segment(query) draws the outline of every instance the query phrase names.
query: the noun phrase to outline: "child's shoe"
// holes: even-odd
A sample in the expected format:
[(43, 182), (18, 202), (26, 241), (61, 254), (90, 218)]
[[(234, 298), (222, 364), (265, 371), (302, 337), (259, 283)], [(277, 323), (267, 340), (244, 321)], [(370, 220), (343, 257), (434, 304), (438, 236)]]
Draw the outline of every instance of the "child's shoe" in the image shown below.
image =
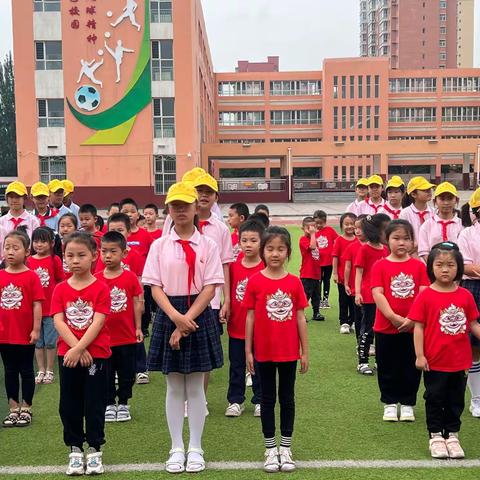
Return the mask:
[(106, 407), (105, 416), (105, 422), (109, 423), (110, 422), (116, 422), (117, 420), (117, 406), (115, 405), (109, 405)]
[(174, 474), (181, 473), (185, 471), (185, 453), (184, 449), (180, 448), (175, 448), (169, 451), (169, 458), (165, 464), (165, 468), (166, 472)]
[(76, 447), (71, 447), (71, 452), (69, 455), (69, 463), (66, 471), (66, 475), (73, 476), (83, 475), (85, 467), (84, 462), (84, 458), (83, 453), (80, 448)]
[(229, 404), (225, 412), (225, 416), (230, 417), (237, 417), (241, 416), (241, 415), (244, 410), (244, 406), (243, 404), (233, 403), (234, 404)]
[(433, 433), (429, 441), (429, 448), (432, 458), (441, 459), (445, 459), (449, 457), (449, 455), (446, 444), (445, 440), (441, 433)]
[(54, 381), (55, 376), (53, 371), (49, 371), (47, 370), (43, 379), (43, 384), (52, 384)]
[(369, 376), (373, 375), (373, 371), (370, 366), (366, 363), (362, 364), (359, 364), (357, 367), (357, 372), (363, 375), (367, 375)]
[(369, 350), (369, 356), (371, 357), (375, 356), (376, 352), (375, 345), (373, 344), (371, 344)]
[(254, 409), (254, 417), (261, 417), (261, 405), (259, 404), (255, 404)]
[(323, 315), (319, 312), (315, 312), (312, 318), (312, 320), (317, 321), (325, 321), (325, 316)]
[(295, 467), (295, 462), (293, 461), (291, 452), (290, 448), (284, 447), (280, 447), (279, 450), (279, 456), (280, 470), (283, 472), (291, 472), (295, 470), (296, 466)]
[(459, 442), (458, 433), (450, 433), (449, 438), (445, 441), (448, 454), (449, 458), (454, 459), (462, 459), (466, 456)]
[(414, 422), (415, 418), (413, 406), (405, 405), (400, 405), (400, 421), (403, 422)]
[(350, 334), (350, 326), (347, 324), (342, 324), (340, 327), (340, 333), (343, 334)]
[(395, 404), (386, 404), (384, 407), (383, 421), (390, 422), (397, 422), (398, 420), (398, 414), (397, 405)]
[(131, 420), (132, 418), (130, 412), (129, 405), (124, 405), (120, 404), (118, 407), (117, 412), (117, 416), (116, 418), (117, 422), (126, 422)]
[(141, 372), (136, 374), (136, 384), (149, 384), (149, 373), (147, 372)]
[(329, 302), (328, 298), (326, 298), (322, 301), (324, 302), (321, 302), (323, 306), (320, 308), (330, 309), (331, 307), (329, 303)]
[(45, 376), (45, 371), (38, 371), (36, 376), (35, 377), (35, 384), (42, 384)]
[(265, 459), (264, 466), (264, 471), (270, 473), (278, 472), (280, 469), (280, 465), (278, 455), (278, 451), (277, 446), (273, 448), (267, 448), (264, 455)]
[(102, 461), (102, 451), (97, 451), (94, 447), (89, 447), (87, 452), (86, 461), (86, 466), (85, 475), (95, 475), (104, 473), (104, 469)]
[(31, 425), (32, 421), (32, 412), (31, 407), (21, 407), (20, 411), (19, 412), (19, 416), (17, 422), (15, 426), (18, 427), (25, 427)]
[(20, 413), (19, 409), (15, 409), (10, 409), (9, 413), (4, 419), (2, 423), (3, 427), (7, 428), (14, 427), (15, 427), (18, 421)]
[(480, 397), (472, 397), (469, 409), (470, 413), (471, 411), (472, 416), (476, 418), (480, 418)]

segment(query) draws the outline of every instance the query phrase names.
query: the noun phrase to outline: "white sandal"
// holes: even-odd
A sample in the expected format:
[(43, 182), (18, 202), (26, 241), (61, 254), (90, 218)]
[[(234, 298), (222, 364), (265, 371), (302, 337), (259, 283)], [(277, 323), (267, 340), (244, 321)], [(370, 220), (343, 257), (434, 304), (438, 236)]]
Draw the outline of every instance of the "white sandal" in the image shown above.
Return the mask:
[[(205, 461), (203, 457), (204, 453), (202, 449), (194, 448), (190, 448), (188, 451), (187, 463), (186, 468), (186, 472), (191, 473), (196, 473), (201, 472), (205, 470)], [(191, 460), (190, 457), (191, 452), (196, 454), (201, 458), (199, 459)]]
[(181, 473), (185, 471), (185, 453), (184, 449), (180, 448), (170, 449), (169, 455), (169, 459), (165, 462), (165, 471), (172, 474)]

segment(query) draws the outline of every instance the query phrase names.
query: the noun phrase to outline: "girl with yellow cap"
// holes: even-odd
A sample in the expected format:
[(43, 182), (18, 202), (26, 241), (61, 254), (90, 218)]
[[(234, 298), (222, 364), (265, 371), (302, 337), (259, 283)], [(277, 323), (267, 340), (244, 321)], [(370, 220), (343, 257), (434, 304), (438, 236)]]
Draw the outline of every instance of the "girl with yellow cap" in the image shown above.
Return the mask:
[(368, 193), (368, 197), (364, 201), (359, 204), (358, 209), (358, 215), (363, 214), (369, 215), (373, 215), (379, 213), (385, 202), (384, 198), (382, 197), (383, 189), (383, 180), (381, 176), (377, 175), (372, 175), (367, 179)]
[(384, 204), (379, 210), (379, 213), (383, 213), (389, 216), (393, 221), (399, 218), (402, 208), (402, 200), (404, 195), (405, 189), (405, 185), (402, 179), (398, 176), (393, 176), (388, 182), (385, 190), (386, 192), (387, 200)]

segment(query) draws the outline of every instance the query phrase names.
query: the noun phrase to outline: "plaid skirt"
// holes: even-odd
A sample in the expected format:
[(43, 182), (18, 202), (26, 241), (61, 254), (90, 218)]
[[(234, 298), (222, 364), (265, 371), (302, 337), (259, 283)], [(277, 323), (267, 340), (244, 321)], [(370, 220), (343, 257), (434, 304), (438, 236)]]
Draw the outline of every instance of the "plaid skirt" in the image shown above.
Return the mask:
[[(220, 337), (220, 326), (210, 307), (207, 307), (203, 313), (195, 319), (199, 328), (188, 336), (180, 340), (180, 350), (173, 350), (169, 344), (170, 338), (176, 327), (173, 321), (159, 308), (154, 319), (147, 364), (148, 371), (160, 371), (165, 374), (172, 373), (190, 374), (196, 372), (207, 372), (223, 366), (223, 352)], [(173, 307), (182, 314), (186, 313), (188, 309), (188, 296), (173, 296), (168, 298)], [(197, 296), (193, 295), (189, 298), (192, 305)]]
[[(475, 300), (477, 307), (480, 311), (480, 280), (472, 280), (468, 279), (461, 282), (462, 287), (463, 287), (471, 292)], [(476, 338), (473, 334), (470, 333), (470, 342), (472, 346), (480, 347), (480, 340)]]

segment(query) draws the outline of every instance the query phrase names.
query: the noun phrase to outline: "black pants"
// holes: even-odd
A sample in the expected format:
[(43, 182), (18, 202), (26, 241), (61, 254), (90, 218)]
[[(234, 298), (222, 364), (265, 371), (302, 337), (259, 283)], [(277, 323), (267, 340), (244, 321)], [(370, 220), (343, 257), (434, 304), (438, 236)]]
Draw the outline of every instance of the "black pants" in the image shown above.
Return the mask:
[(421, 377), (421, 373), (415, 366), (415, 362), (416, 358), (413, 339), (413, 334), (409, 333), (389, 334), (375, 333), (376, 356), (378, 381), (381, 397), (381, 402), (388, 404), (398, 404), (413, 406), (416, 404), (416, 399)]
[(449, 433), (459, 431), (461, 424), (461, 415), (464, 409), (467, 376), (466, 371), (462, 371), (452, 372), (430, 371), (424, 373), (426, 418), (427, 428), (430, 434), (442, 432), (447, 439)]
[[(230, 364), (229, 373), (229, 386), (227, 396), (228, 402), (242, 404), (245, 400), (245, 392), (246, 388), (245, 375), (246, 367), (245, 344), (245, 340), (229, 337), (229, 360)], [(253, 396), (251, 400), (252, 404), (261, 404), (261, 396), (260, 373), (257, 363), (255, 361), (255, 375), (252, 375), (252, 384)]]
[[(135, 380), (136, 354), (136, 344), (128, 344), (119, 346), (111, 347), (112, 354), (107, 364), (108, 386), (108, 390), (107, 405), (115, 404), (115, 398), (118, 397), (118, 403), (122, 405), (127, 405), (129, 400), (132, 396), (132, 390)], [(115, 389), (115, 372), (118, 376), (118, 389)]]
[(7, 399), (20, 403), (20, 380), (21, 378), (22, 396), (23, 402), (31, 407), (33, 399), (35, 387), (34, 364), (34, 359), (35, 345), (22, 345), (0, 344), (0, 353), (4, 365), (5, 381), (5, 387)]
[(275, 437), (275, 407), (277, 395), (276, 384), (277, 370), (278, 372), (278, 395), (280, 406), (280, 425), (281, 435), (287, 437), (291, 437), (293, 432), (295, 412), (295, 401), (294, 390), (297, 365), (296, 361), (290, 362), (258, 362), (262, 392), (261, 411), (261, 419), (264, 438), (270, 438)]
[(141, 327), (144, 334), (148, 333), (148, 329), (150, 324), (152, 320), (152, 312), (155, 307), (155, 303), (153, 299), (152, 294), (151, 288), (148, 284), (143, 287), (144, 291), (144, 311), (142, 315)]
[(60, 391), (60, 400), (59, 411), (63, 426), (64, 440), (65, 444), (70, 447), (74, 446), (83, 449), (83, 444), (86, 439), (89, 446), (98, 450), (105, 441), (104, 429), (107, 392), (107, 359), (93, 359), (93, 364), (89, 367), (78, 366), (74, 368), (68, 368), (63, 365), (63, 357), (59, 357)]
[(373, 327), (375, 318), (376, 310), (376, 304), (362, 304), (362, 313), (360, 333), (358, 344), (358, 350), (359, 364), (363, 364), (368, 363), (369, 359), (369, 350), (371, 345), (373, 341)]
[[(329, 296), (330, 288), (330, 283), (333, 269), (332, 265), (321, 266), (321, 276), (319, 288), (320, 297), (324, 300), (328, 300)], [(322, 286), (323, 288), (323, 297), (322, 294)]]
[(140, 342), (142, 343), (136, 343), (135, 347), (136, 349), (136, 365), (135, 369), (136, 373), (143, 373), (147, 371), (147, 359), (145, 346), (144, 342)]
[(313, 312), (315, 314), (319, 312), (320, 302), (319, 280), (315, 279), (307, 278), (300, 278), (308, 301), (312, 300), (311, 301)]
[(340, 325), (344, 324), (348, 324), (350, 327), (354, 322), (354, 297), (347, 295), (344, 284), (337, 283), (338, 290), (339, 296), (339, 321)]

